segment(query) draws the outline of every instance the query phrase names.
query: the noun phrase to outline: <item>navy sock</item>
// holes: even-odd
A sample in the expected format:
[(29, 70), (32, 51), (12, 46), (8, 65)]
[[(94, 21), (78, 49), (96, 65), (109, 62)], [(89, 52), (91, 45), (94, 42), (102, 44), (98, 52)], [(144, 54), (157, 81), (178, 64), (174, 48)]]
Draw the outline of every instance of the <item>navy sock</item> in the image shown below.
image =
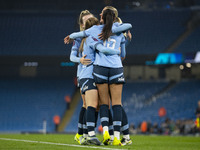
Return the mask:
[(110, 108), (109, 110), (109, 133), (110, 135), (114, 135), (113, 126), (113, 120)]
[(122, 125), (121, 130), (123, 134), (124, 135), (128, 135), (129, 133), (129, 128), (128, 119), (125, 111), (123, 107), (122, 108)]
[(83, 121), (83, 134), (88, 134), (86, 122), (86, 113), (87, 115), (86, 111), (87, 113), (87, 109), (84, 114)]
[(104, 104), (100, 106), (100, 118), (102, 127), (106, 127), (105, 126), (109, 127), (109, 114), (108, 109), (109, 111), (109, 106)]
[(113, 125), (114, 131), (116, 131), (120, 132), (121, 125), (122, 115), (122, 109), (121, 105), (114, 105), (113, 107), (112, 105), (113, 115)]
[(80, 111), (79, 116), (78, 129), (78, 134), (81, 135), (83, 134), (83, 119), (86, 109), (87, 108), (82, 107)]
[(95, 114), (95, 128), (97, 125), (98, 117), (98, 113), (100, 112), (96, 111)]
[(95, 116), (96, 108), (89, 106), (88, 105), (87, 112), (87, 116), (86, 114), (87, 118), (87, 126), (88, 132), (94, 131), (95, 127)]

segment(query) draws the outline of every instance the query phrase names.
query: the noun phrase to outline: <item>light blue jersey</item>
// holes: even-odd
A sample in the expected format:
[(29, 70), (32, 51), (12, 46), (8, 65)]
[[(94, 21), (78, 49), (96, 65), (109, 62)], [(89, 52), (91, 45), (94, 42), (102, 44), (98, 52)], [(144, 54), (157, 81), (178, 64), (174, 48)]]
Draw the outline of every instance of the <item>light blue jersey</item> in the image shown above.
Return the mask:
[(91, 64), (87, 65), (83, 65), (81, 66), (81, 70), (79, 75), (79, 79), (85, 78), (89, 78), (93, 79), (93, 74), (92, 76), (93, 70), (93, 63), (95, 59), (95, 54), (94, 50), (90, 45), (91, 42), (93, 42), (93, 39), (90, 37), (92, 36), (88, 37), (87, 36), (85, 43), (84, 41), (82, 56), (86, 55), (86, 57), (84, 58), (89, 59), (91, 60)]
[[(121, 51), (124, 58), (125, 56), (125, 38), (123, 34), (118, 32), (121, 32), (130, 29), (132, 26), (129, 24), (124, 24), (114, 23), (112, 28), (112, 32), (114, 33), (118, 33), (117, 35), (114, 35), (109, 38), (105, 43), (104, 41), (104, 46), (111, 48), (118, 49), (122, 48), (121, 49)], [(96, 54), (96, 59), (94, 63), (95, 64), (101, 66), (107, 67), (116, 68), (122, 67), (121, 59), (120, 56), (116, 55), (112, 56), (106, 55), (100, 52)], [(90, 28), (84, 31), (78, 32), (79, 33), (74, 33), (70, 35), (70, 38), (74, 39), (78, 37), (84, 37), (91, 36), (99, 40), (98, 41), (103, 43), (103, 41), (99, 39), (98, 39), (98, 35), (101, 33), (104, 26), (105, 25), (95, 25)]]
[(91, 60), (91, 64), (87, 65), (82, 65), (81, 67), (81, 71), (79, 75), (79, 79), (85, 78), (89, 78), (93, 79), (93, 74), (92, 76), (93, 70), (93, 63), (95, 62), (96, 52), (94, 51), (98, 51), (105, 55), (111, 55), (109, 56), (115, 55), (119, 55), (120, 51), (119, 49), (115, 49), (103, 46), (98, 40), (91, 36), (89, 36), (88, 38), (87, 36), (85, 43), (84, 41), (82, 56), (86, 55), (86, 59), (90, 59)]
[[(106, 55), (100, 52), (98, 53), (96, 53), (96, 58), (94, 64), (95, 65), (97, 65), (105, 67), (114, 68), (118, 68), (123, 67), (122, 64), (121, 60), (121, 56), (119, 55)], [(118, 36), (114, 35), (109, 37), (106, 41), (105, 40), (103, 44), (105, 47), (109, 47), (115, 49), (119, 49), (124, 50), (125, 48), (125, 38), (123, 34), (122, 33)]]
[[(105, 67), (114, 68), (118, 68), (122, 67), (121, 57), (118, 55), (106, 55), (103, 53), (100, 52), (96, 53), (96, 58), (94, 64), (95, 65), (97, 65)], [(123, 34), (122, 33), (119, 35), (113, 35), (109, 37), (106, 41), (98, 40), (104, 43), (102, 44), (106, 47), (113, 49), (121, 49), (121, 51), (125, 51), (125, 38)], [(98, 39), (98, 35), (101, 33), (104, 26), (105, 25), (94, 25), (93, 27), (89, 28), (89, 29), (84, 31), (85, 36), (92, 36)], [(115, 27), (115, 24), (114, 25)]]
[(82, 56), (80, 52), (79, 54), (79, 49), (82, 39), (80, 38), (76, 38), (76, 40), (74, 40), (72, 48), (71, 47), (70, 61), (77, 63), (79, 63), (77, 67), (77, 78), (79, 78), (79, 75), (81, 71), (82, 67), (81, 68), (82, 64), (80, 63), (80, 59)]

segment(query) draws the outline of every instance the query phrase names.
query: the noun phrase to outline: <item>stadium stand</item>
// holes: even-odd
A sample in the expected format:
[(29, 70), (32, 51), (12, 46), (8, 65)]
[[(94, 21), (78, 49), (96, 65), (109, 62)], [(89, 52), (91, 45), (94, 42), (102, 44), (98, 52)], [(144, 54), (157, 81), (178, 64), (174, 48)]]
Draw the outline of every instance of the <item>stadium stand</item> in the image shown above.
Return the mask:
[(143, 12), (138, 11), (130, 13), (129, 14), (120, 12), (120, 16), (123, 20), (125, 22), (131, 22), (133, 26), (132, 32), (133, 36), (132, 42), (130, 44), (127, 48), (127, 54), (154, 54), (162, 52), (164, 52), (167, 47), (175, 40), (179, 37), (179, 36), (186, 28), (186, 24), (191, 12), (188, 10), (178, 10), (170, 11), (166, 10), (163, 10), (159, 11), (141, 11)]
[[(76, 19), (79, 13), (71, 12), (65, 13), (0, 13), (0, 26), (1, 30), (0, 39), (0, 54), (5, 56), (10, 55), (33, 55), (35, 56), (40, 55), (44, 56), (53, 55), (69, 55), (71, 46), (67, 46), (63, 44), (63, 38), (71, 32), (78, 31)], [(127, 48), (127, 54), (155, 54), (164, 51), (185, 29), (185, 25), (187, 21), (190, 16), (190, 11), (186, 9), (182, 10), (175, 10), (169, 11), (165, 10), (155, 11), (123, 11), (119, 12), (120, 16), (124, 22), (130, 22), (133, 26), (132, 32), (133, 36), (132, 42), (130, 44)]]
[[(124, 107), (126, 111), (129, 110), (129, 116), (127, 117), (131, 117), (134, 110), (132, 112), (132, 109), (135, 103), (136, 103), (129, 99), (128, 101), (127, 98), (136, 97), (137, 97), (138, 107), (143, 103), (141, 102), (145, 100), (148, 98), (159, 91), (163, 88), (168, 85), (168, 82), (153, 82), (149, 81), (147, 82), (143, 82), (137, 81), (139, 82), (133, 82), (127, 83), (124, 85), (123, 92), (123, 96), (122, 98)], [(77, 125), (79, 112), (82, 106), (82, 100), (77, 107), (74, 114), (73, 115), (70, 122), (66, 128), (65, 131), (70, 132), (77, 132)], [(98, 124), (100, 124), (99, 122), (98, 120)]]
[(45, 119), (47, 122), (47, 132), (55, 132), (55, 126), (53, 120), (54, 115), (59, 115), (61, 118), (65, 110), (67, 105), (64, 99), (65, 95), (72, 95), (75, 87), (72, 80), (68, 79), (52, 78), (47, 78), (43, 79), (0, 79), (0, 97), (1, 101), (0, 102), (0, 132), (37, 132), (42, 131), (43, 127), (43, 120)]
[(78, 121), (79, 117), (78, 117), (82, 106), (83, 104), (82, 100), (80, 100), (80, 101), (76, 108), (75, 109), (74, 113), (71, 118), (69, 124), (66, 126), (64, 131), (71, 133), (76, 133), (78, 128)]
[[(165, 82), (163, 83), (152, 83), (149, 85), (146, 83), (142, 83), (140, 88), (136, 88), (139, 87), (138, 83), (126, 84), (127, 88), (124, 87), (123, 99), (123, 103), (125, 107), (125, 109), (129, 118), (129, 122), (138, 125), (143, 121), (147, 121), (160, 123), (166, 118), (160, 118), (158, 114), (158, 111), (160, 107), (164, 107), (167, 111), (167, 117), (168, 117), (173, 120), (182, 119), (194, 119), (195, 117), (194, 111), (195, 111), (196, 106), (198, 99), (199, 101), (200, 85), (200, 81), (198, 80), (193, 80), (191, 81), (183, 81), (179, 82), (173, 87), (168, 91), (165, 92), (152, 103), (151, 103), (147, 105), (141, 101), (144, 101), (146, 97), (146, 93), (148, 93), (148, 91), (152, 91), (153, 86), (155, 90), (156, 86), (158, 89), (163, 87), (161, 85), (166, 84)], [(133, 88), (132, 92), (126, 89), (130, 89)], [(141, 91), (145, 91), (142, 94)]]
[[(195, 115), (194, 113), (196, 106), (198, 99), (199, 101), (200, 85), (200, 80), (187, 80), (185, 81), (181, 81), (176, 84), (169, 90), (165, 92), (154, 100), (154, 101), (150, 103), (146, 103), (146, 100), (166, 87), (170, 83), (167, 81), (132, 81), (125, 84), (123, 90), (123, 94), (122, 98), (123, 100), (123, 105), (127, 113), (130, 125), (132, 123), (137, 126), (143, 121), (147, 121), (153, 123), (157, 123), (159, 124), (164, 121), (167, 117), (174, 121), (181, 119), (195, 119)], [(77, 132), (77, 126), (79, 111), (82, 106), (82, 100), (77, 107), (69, 124), (65, 129), (66, 132)], [(167, 111), (167, 115), (163, 118), (159, 117), (158, 111), (160, 107), (165, 107), (166, 111)], [(99, 125), (99, 120), (98, 123)]]
[(0, 26), (1, 30), (0, 39), (0, 55), (24, 55), (22, 56), (30, 55), (34, 56), (39, 55), (47, 56), (52, 55), (66, 55), (70, 53), (71, 46), (64, 45), (63, 40), (66, 35), (72, 32), (72, 30), (76, 24), (76, 14), (71, 12), (72, 13), (57, 14), (59, 13), (42, 13), (44, 14), (38, 13), (6, 13), (0, 14)]
[(200, 51), (200, 44), (199, 46), (200, 40), (199, 36), (200, 34), (200, 27), (197, 28), (193, 31), (192, 32), (180, 45), (176, 48), (174, 52), (179, 52), (183, 53), (194, 52)]

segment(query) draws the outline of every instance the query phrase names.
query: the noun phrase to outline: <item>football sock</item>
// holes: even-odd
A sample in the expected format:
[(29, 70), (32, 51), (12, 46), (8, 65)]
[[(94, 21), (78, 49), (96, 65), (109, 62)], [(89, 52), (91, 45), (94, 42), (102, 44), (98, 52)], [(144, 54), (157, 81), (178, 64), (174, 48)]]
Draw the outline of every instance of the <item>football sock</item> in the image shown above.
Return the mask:
[(87, 137), (88, 131), (87, 131), (86, 118), (87, 112), (86, 114), (87, 110), (86, 110), (84, 114), (83, 121), (83, 133), (84, 137)]
[(87, 108), (82, 107), (79, 114), (78, 128), (78, 133), (79, 135), (83, 135), (83, 119), (86, 109)]
[(100, 106), (100, 116), (101, 124), (103, 128), (103, 133), (104, 135), (105, 131), (108, 131), (109, 121), (109, 114), (108, 109), (109, 111), (109, 106), (104, 104)]
[(98, 116), (99, 112), (97, 111), (95, 111), (95, 128), (97, 126)]
[(128, 119), (125, 111), (123, 107), (122, 108), (122, 125), (121, 130), (123, 134), (123, 137), (127, 136), (125, 135), (129, 136), (129, 128)]
[(86, 114), (87, 118), (87, 122), (88, 136), (94, 136), (95, 134), (94, 130), (95, 128), (95, 115), (96, 109), (94, 107), (88, 106), (87, 111), (87, 116)]
[(111, 111), (109, 108), (109, 133), (112, 141), (113, 139), (114, 141), (114, 134), (113, 125), (113, 121)]
[(120, 129), (122, 124), (121, 119), (122, 121), (122, 109), (121, 105), (114, 105), (113, 107), (112, 105), (113, 115), (113, 123), (114, 133), (114, 137), (117, 137), (118, 141), (120, 138)]

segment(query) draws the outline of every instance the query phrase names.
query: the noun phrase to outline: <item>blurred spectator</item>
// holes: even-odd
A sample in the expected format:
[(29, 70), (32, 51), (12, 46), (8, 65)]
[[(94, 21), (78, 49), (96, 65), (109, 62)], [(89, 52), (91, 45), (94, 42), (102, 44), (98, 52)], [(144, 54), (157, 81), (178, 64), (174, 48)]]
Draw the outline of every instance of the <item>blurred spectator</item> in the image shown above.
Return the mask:
[(195, 128), (195, 132), (200, 133), (200, 99), (198, 102), (198, 106), (197, 106), (195, 114), (196, 114)]
[(141, 131), (142, 133), (146, 133), (148, 128), (148, 125), (146, 121), (143, 121), (141, 124)]
[(199, 127), (198, 129), (195, 125), (195, 123), (193, 119), (178, 120), (174, 121), (169, 119), (170, 118), (166, 118), (165, 121), (160, 124), (160, 127), (158, 123), (153, 123), (153, 125), (149, 122), (144, 121), (138, 125), (137, 129), (132, 122), (131, 126), (130, 124), (130, 134), (150, 134), (156, 134), (173, 135), (184, 135), (193, 134), (193, 135), (200, 132)]
[(58, 125), (60, 124), (60, 116), (56, 115), (53, 117), (53, 119), (55, 126), (55, 130), (57, 133), (58, 129)]
[(65, 96), (66, 108), (67, 110), (70, 109), (71, 97), (68, 95)]
[(131, 122), (129, 129), (130, 134), (136, 134), (137, 132), (137, 131), (134, 124), (132, 123)]
[(196, 112), (195, 113), (197, 118), (200, 118), (200, 99), (198, 102), (198, 107), (197, 105)]

